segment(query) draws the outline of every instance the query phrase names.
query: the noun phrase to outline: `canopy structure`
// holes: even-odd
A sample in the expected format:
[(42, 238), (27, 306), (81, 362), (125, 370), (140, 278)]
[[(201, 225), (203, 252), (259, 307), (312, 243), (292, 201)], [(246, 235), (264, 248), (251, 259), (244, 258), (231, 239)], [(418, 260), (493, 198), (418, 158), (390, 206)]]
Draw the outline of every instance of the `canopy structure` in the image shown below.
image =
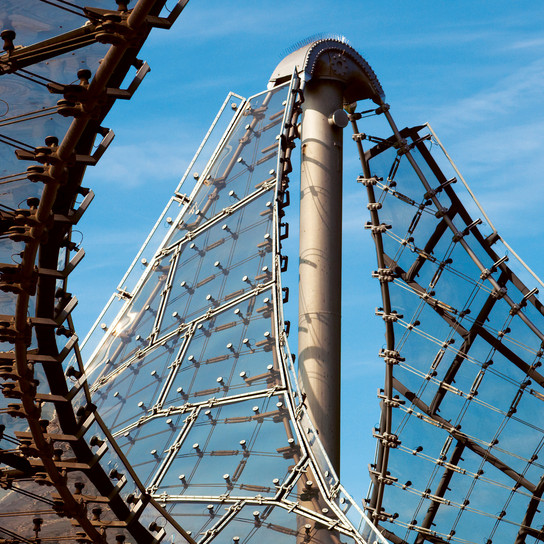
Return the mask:
[[(121, 450), (121, 459), (130, 466), (147, 491), (185, 532), (188, 542), (284, 542), (347, 543), (386, 542), (345, 491), (326, 455), (299, 387), (287, 340), (290, 327), (283, 319), (283, 303), (290, 295), (281, 283), (281, 273), (287, 269), (287, 257), (281, 250), (288, 231), (285, 216), (289, 202), (289, 175), (299, 116), (303, 106), (303, 82), (293, 71), (288, 80), (246, 100), (230, 94), (200, 151), (114, 297), (85, 344), (83, 351), (91, 398), (101, 423), (102, 436)], [(173, 529), (167, 537), (180, 539)]]
[[(265, 91), (247, 99), (231, 93), (160, 218), (81, 348), (70, 315), (77, 301), (68, 291), (67, 278), (84, 255), (70, 233), (92, 199), (92, 191), (80, 186), (86, 167), (97, 162), (114, 135), (100, 124), (116, 99), (130, 98), (149, 69), (136, 55), (152, 26), (168, 28), (185, 6), (183, 1), (168, 15), (159, 0), (139, 0), (130, 10), (123, 2), (95, 1), (93, 7), (57, 0), (49, 2), (10, 2), (2, 14), (5, 55), (0, 56), (2, 99), (10, 107), (0, 119), (2, 203), (0, 248), (1, 342), (0, 538), (5, 542), (327, 543), (360, 544), (538, 542), (542, 540), (540, 504), (544, 486), (539, 455), (544, 435), (538, 418), (544, 380), (540, 372), (544, 335), (543, 308), (536, 295), (541, 284), (504, 243), (428, 125), (397, 130), (378, 79), (363, 58), (341, 39), (318, 39), (303, 44), (276, 67)], [(361, 164), (360, 187), (368, 197), (367, 228), (376, 244), (376, 276), (384, 304), (375, 312), (384, 323), (386, 345), (379, 354), (384, 367), (376, 457), (371, 463), (369, 496), (360, 510), (338, 479), (337, 435), (339, 355), (339, 259), (341, 211), (342, 132), (349, 123)], [(284, 318), (283, 305), (290, 295), (281, 278), (289, 263), (284, 241), (288, 235), (289, 198), (295, 147), (301, 139), (301, 191), (299, 354), (296, 366), (287, 341), (292, 327)], [(127, 89), (119, 88), (131, 70), (135, 77)]]
[(379, 449), (371, 472), (374, 487), (366, 505), (392, 542), (538, 542), (542, 540), (540, 506), (543, 489), (543, 467), (538, 460), (544, 437), (538, 415), (544, 381), (540, 371), (544, 336), (543, 306), (536, 295), (542, 284), (501, 238), (460, 176), (448, 162), (437, 138), (428, 125), (397, 131), (393, 123), (394, 135), (379, 142), (363, 155), (372, 175), (364, 175), (358, 180), (366, 187), (371, 218), (367, 226), (376, 242), (378, 265), (375, 275), (381, 286), (383, 305), (376, 313), (384, 320), (387, 346), (379, 353), (385, 364), (385, 385), (381, 392), (382, 418), (376, 433)]

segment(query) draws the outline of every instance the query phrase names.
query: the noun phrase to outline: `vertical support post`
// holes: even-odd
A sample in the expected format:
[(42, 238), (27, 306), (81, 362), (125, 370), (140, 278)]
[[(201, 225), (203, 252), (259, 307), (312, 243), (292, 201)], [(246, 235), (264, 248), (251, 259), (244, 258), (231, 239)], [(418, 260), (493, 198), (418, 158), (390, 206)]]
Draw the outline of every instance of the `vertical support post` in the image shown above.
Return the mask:
[(341, 343), (341, 270), (342, 248), (342, 129), (329, 121), (335, 111), (343, 108), (343, 85), (339, 80), (320, 78), (315, 78), (308, 82), (305, 93), (301, 131), (300, 255), (299, 264), (299, 325), (298, 344), (299, 376), (303, 390), (307, 396), (306, 406), (336, 473), (340, 472), (340, 365)]

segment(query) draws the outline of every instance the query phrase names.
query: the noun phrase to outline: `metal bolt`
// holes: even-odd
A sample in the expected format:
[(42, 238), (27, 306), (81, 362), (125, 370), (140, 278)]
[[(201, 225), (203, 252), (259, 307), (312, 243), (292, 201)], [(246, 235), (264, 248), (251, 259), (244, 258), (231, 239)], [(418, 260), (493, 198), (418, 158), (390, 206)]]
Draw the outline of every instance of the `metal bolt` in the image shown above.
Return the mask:
[(343, 129), (347, 126), (349, 122), (349, 118), (347, 113), (342, 109), (337, 109), (328, 119), (328, 121), (331, 126), (335, 126)]

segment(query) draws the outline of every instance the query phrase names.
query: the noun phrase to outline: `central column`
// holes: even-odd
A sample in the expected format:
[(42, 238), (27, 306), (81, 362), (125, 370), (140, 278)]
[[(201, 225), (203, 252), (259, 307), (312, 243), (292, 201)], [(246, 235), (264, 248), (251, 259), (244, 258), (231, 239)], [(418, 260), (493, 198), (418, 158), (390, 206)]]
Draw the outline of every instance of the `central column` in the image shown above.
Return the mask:
[(342, 216), (342, 129), (335, 124), (343, 105), (343, 85), (338, 80), (315, 78), (307, 83), (304, 96), (301, 136), (300, 252), (299, 271), (299, 327), (298, 344), (299, 376), (303, 391), (307, 394), (306, 406), (333, 467), (338, 474), (340, 470), (340, 390)]

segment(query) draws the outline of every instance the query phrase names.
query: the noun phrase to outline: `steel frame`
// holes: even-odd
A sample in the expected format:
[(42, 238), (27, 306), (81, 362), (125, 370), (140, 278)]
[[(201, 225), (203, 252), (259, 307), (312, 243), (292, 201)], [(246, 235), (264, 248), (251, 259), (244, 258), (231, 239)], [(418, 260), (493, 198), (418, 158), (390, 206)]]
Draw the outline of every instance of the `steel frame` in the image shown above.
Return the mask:
[[(459, 512), (468, 511), (485, 514), (468, 506), (469, 500), (457, 504), (446, 498), (453, 474), (468, 472), (462, 466), (462, 454), (467, 448), (511, 479), (513, 492), (522, 493), (528, 498), (526, 515), (519, 525), (516, 544), (521, 544), (528, 536), (540, 539), (544, 536), (541, 530), (530, 526), (542, 496), (542, 477), (536, 485), (491, 452), (496, 441), (483, 442), (477, 437), (468, 436), (438, 414), (443, 399), (450, 393), (478, 404), (477, 394), (488, 367), (484, 364), (470, 392), (462, 391), (453, 385), (457, 372), (471, 358), (470, 349), (478, 338), (487, 342), (491, 350), (497, 351), (539, 386), (543, 385), (538, 359), (530, 365), (501, 340), (509, 330), (507, 320), (502, 331), (492, 333), (484, 323), (500, 299), (504, 300), (510, 309), (510, 322), (516, 315), (541, 342), (544, 334), (521, 309), (529, 303), (542, 314), (542, 305), (535, 296), (537, 290), (527, 288), (508, 267), (504, 259), (491, 246), (500, 238), (495, 230), (487, 239), (479, 233), (478, 222), (470, 216), (457, 196), (451, 180), (446, 179), (432, 158), (419, 133), (422, 127), (398, 131), (390, 114), (388, 105), (384, 105), (378, 113), (386, 116), (394, 135), (365, 153), (362, 148), (362, 138), (357, 125), (360, 114), (352, 114), (351, 120), (364, 174), (359, 180), (367, 189), (371, 222), (369, 226), (376, 246), (378, 269), (374, 276), (380, 280), (383, 308), (379, 313), (385, 323), (387, 348), (381, 353), (385, 363), (385, 385), (382, 395), (382, 417), (377, 435), (378, 445), (375, 468), (371, 472), (373, 483), (367, 509), (390, 542), (401, 544), (407, 541), (382, 524), (388, 522), (415, 533), (415, 543), (456, 541), (453, 529), (449, 534), (442, 528), (433, 529), (440, 508), (457, 507)], [(422, 184), (422, 194), (434, 204), (439, 222), (424, 248), (414, 248), (416, 258), (408, 271), (400, 267), (393, 256), (386, 253), (382, 240), (390, 226), (380, 223), (379, 211), (382, 206), (377, 200), (375, 188), (395, 194), (396, 190), (372, 175), (369, 166), (374, 156), (391, 147), (397, 148), (399, 157), (406, 156)], [(450, 347), (447, 337), (430, 369), (437, 368), (446, 350), (456, 354), (443, 378), (439, 381), (428, 375), (421, 375), (424, 380), (434, 381), (439, 389), (429, 405), (394, 376), (396, 366), (403, 363), (402, 348), (398, 348), (394, 330), (398, 322), (408, 330), (417, 330), (418, 322), (412, 323), (403, 320), (392, 308), (389, 285), (398, 283), (411, 290), (425, 306), (432, 309), (464, 342), (457, 350)], [(414, 415), (448, 432), (450, 436), (449, 444), (438, 459), (430, 458), (438, 470), (443, 467), (442, 476), (435, 490), (418, 490), (401, 486), (389, 471), (390, 450), (399, 449), (411, 455), (422, 456), (420, 452), (404, 447), (392, 429), (392, 414), (395, 409)], [(487, 294), (487, 298), (469, 327), (461, 323), (466, 314), (432, 296), (429, 292), (444, 270), (455, 271), (448, 262), (435, 259), (432, 254), (434, 248), (448, 232), (452, 237), (453, 243), (461, 246), (481, 273), (478, 282), (468, 278), (475, 288)], [(431, 501), (422, 523), (407, 522), (382, 509), (387, 486), (399, 487)], [(440, 265), (429, 287), (420, 286), (415, 280), (423, 265), (433, 261)], [(410, 152), (416, 148), (440, 183), (438, 188), (432, 187)], [(494, 264), (487, 268), (464, 238), (470, 233)], [(523, 382), (508, 412), (500, 411), (506, 421), (512, 417), (527, 385)], [(509, 281), (524, 295), (517, 303), (506, 291)], [(437, 195), (443, 191), (453, 203), (449, 209), (444, 209)], [(461, 229), (452, 222), (456, 214), (467, 227)], [(481, 470), (471, 474), (475, 482), (482, 478)], [(398, 238), (401, 246), (412, 242)], [(395, 179), (393, 166), (388, 179)], [(497, 523), (503, 518), (504, 512), (496, 516)], [(398, 392), (403, 400), (393, 394)], [(452, 450), (447, 460), (448, 450)]]

